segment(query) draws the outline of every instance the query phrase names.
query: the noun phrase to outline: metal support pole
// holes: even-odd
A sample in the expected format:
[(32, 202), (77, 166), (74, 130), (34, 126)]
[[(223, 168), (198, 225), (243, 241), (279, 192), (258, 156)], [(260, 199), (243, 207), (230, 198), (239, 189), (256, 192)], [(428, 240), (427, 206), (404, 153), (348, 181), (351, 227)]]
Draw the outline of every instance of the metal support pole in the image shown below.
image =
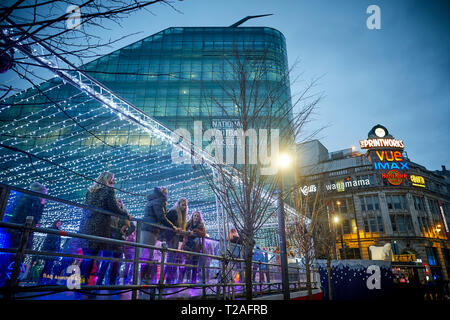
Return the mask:
[(331, 222), (329, 209), (329, 205), (327, 203), (327, 212), (328, 224), (330, 232), (332, 232), (332, 228), (334, 230), (333, 245), (333, 249), (334, 259), (337, 260), (337, 256), (336, 241), (335, 228), (333, 224), (333, 228)]
[(0, 221), (3, 221), (7, 203), (10, 195), (10, 189), (6, 187), (1, 187), (0, 190)]
[(261, 261), (259, 261), (259, 274), (260, 290), (260, 294), (264, 293), (263, 292), (263, 281), (262, 266)]
[(283, 185), (282, 187), (281, 175), (279, 178), (278, 203), (278, 227), (279, 243), (280, 253), (281, 267), (283, 290), (283, 296), (284, 300), (290, 300), (290, 294), (288, 274), (287, 264), (287, 257), (286, 240), (285, 227), (284, 206), (284, 202), (282, 196), (282, 191)]
[(164, 282), (164, 271), (165, 259), (167, 247), (166, 241), (165, 243), (164, 241), (160, 243), (162, 248), (161, 253), (160, 272), (159, 281), (158, 285), (159, 283), (158, 291), (159, 289), (158, 296), (158, 300), (160, 300), (162, 299)]
[(222, 256), (221, 267), (222, 267), (220, 280), (221, 280), (223, 288), (223, 300), (226, 300), (227, 296), (227, 284), (226, 286), (227, 280), (227, 273), (228, 269), (227, 264), (228, 264), (227, 259), (227, 253), (224, 253), (223, 258)]
[[(139, 247), (135, 247), (134, 259), (133, 266), (133, 285), (137, 285), (139, 280), (139, 265), (140, 253), (140, 249)], [(139, 242), (141, 238), (141, 229), (142, 225), (140, 221), (137, 221), (136, 232), (136, 241)], [(136, 300), (138, 291), (133, 289), (132, 294), (132, 300)]]
[(33, 224), (33, 216), (27, 216), (24, 226), (23, 232), (21, 236), (20, 243), (16, 254), (14, 263), (13, 268), (10, 279), (6, 283), (7, 291), (6, 295), (6, 299), (13, 299), (14, 295), (13, 289), (18, 285), (18, 279), (20, 271), (20, 267), (22, 263), (24, 255), (24, 251), (26, 247)]
[(360, 256), (359, 258), (362, 259), (362, 251), (360, 235), (359, 230), (357, 218), (355, 204), (353, 191), (352, 193), (352, 204), (354, 215), (356, 229), (357, 235), (358, 245)]
[[(206, 274), (205, 263), (207, 258), (203, 256), (201, 256), (200, 255), (199, 260), (203, 262), (201, 263), (202, 269), (202, 280), (203, 284), (206, 284)], [(205, 251), (205, 244), (206, 240), (203, 236), (202, 241), (202, 246), (201, 253), (204, 253)], [(202, 297), (205, 298), (206, 298), (206, 287), (202, 287)], [(192, 274), (194, 271), (193, 269)]]

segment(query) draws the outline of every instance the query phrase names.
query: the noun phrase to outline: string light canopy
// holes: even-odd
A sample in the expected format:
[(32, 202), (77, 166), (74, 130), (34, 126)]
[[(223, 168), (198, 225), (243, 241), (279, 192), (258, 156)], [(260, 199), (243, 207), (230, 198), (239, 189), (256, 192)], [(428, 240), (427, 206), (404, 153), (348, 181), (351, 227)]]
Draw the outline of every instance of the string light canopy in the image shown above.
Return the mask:
[[(168, 186), (171, 205), (182, 197), (188, 198), (190, 210), (197, 209), (203, 212), (208, 233), (212, 235), (219, 233), (216, 198), (209, 187), (205, 171), (187, 164), (177, 164), (172, 161), (173, 149), (192, 152), (191, 142), (181, 141), (167, 128), (123, 99), (100, 83), (55, 54), (42, 44), (38, 44), (40, 51), (51, 54), (38, 55), (38, 50), (18, 42), (15, 49), (55, 74), (55, 78), (3, 100), (0, 106), (0, 118), (10, 120), (0, 123), (0, 143), (25, 151), (17, 153), (3, 147), (0, 151), (1, 172), (0, 182), (25, 188), (35, 181), (43, 182), (51, 195), (80, 203), (84, 202), (87, 188), (102, 171), (112, 171), (116, 178), (117, 196), (121, 198), (131, 214), (138, 218), (142, 217), (146, 201), (145, 197), (157, 186)], [(49, 225), (56, 219), (62, 219), (66, 230), (73, 231), (78, 230), (82, 210), (50, 201), (46, 206), (42, 224)], [(202, 161), (203, 165), (211, 164), (215, 158), (199, 149), (191, 154)], [(55, 61), (46, 60), (50, 55)], [(14, 195), (9, 201), (14, 201)]]

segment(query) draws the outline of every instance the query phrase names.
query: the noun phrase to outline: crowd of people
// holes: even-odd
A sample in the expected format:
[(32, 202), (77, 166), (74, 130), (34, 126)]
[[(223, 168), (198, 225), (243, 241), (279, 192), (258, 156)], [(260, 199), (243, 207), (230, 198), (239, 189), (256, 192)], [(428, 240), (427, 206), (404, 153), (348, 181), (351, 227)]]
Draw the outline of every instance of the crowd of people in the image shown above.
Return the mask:
[[(188, 200), (184, 198), (178, 199), (173, 207), (168, 210), (168, 189), (164, 187), (155, 187), (153, 191), (147, 198), (147, 203), (145, 207), (140, 239), (136, 239), (136, 222), (126, 208), (121, 199), (116, 197), (114, 186), (115, 182), (114, 173), (104, 171), (87, 190), (85, 204), (91, 207), (103, 209), (116, 215), (107, 214), (94, 209), (84, 209), (79, 229), (79, 233), (105, 238), (135, 242), (154, 246), (157, 241), (166, 243), (167, 248), (193, 252), (201, 252), (206, 234), (205, 225), (201, 211), (196, 210), (188, 217)], [(82, 284), (111, 285), (119, 284), (119, 279), (123, 279), (122, 284), (131, 284), (133, 275), (133, 263), (127, 262), (122, 266), (120, 259), (134, 260), (136, 247), (90, 239), (68, 239), (62, 247), (60, 234), (47, 234), (39, 251), (71, 253), (93, 257), (93, 259), (59, 258), (54, 256), (34, 257), (30, 264), (27, 280), (38, 281), (47, 284), (56, 284), (70, 264), (79, 265)], [(165, 283), (197, 282), (200, 262), (199, 255), (168, 251), (166, 259)], [(24, 194), (19, 197), (8, 222), (24, 224), (27, 216), (33, 216), (33, 226), (39, 226), (45, 202), (43, 198)], [(153, 249), (143, 248), (141, 252), (141, 282), (146, 283), (157, 283), (159, 260)], [(22, 233), (18, 230), (10, 232), (10, 247), (18, 248)], [(30, 186), (32, 191), (47, 194), (47, 189), (39, 183), (34, 183)], [(56, 219), (50, 227), (57, 230), (61, 229), (63, 221)], [(33, 239), (32, 232), (25, 248), (31, 249)], [(178, 266), (185, 263), (188, 267)], [(108, 260), (103, 258), (116, 258)], [(119, 274), (122, 268), (123, 274)]]

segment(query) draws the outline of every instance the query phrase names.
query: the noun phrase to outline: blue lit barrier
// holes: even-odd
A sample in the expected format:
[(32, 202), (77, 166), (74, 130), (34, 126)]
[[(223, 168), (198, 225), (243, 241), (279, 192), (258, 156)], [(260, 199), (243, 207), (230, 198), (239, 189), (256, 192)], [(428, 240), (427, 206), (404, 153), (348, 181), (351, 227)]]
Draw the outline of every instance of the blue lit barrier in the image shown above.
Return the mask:
[[(331, 288), (333, 300), (364, 300), (386, 298), (392, 297), (393, 291), (393, 277), (390, 261), (364, 260), (331, 260)], [(329, 300), (329, 293), (327, 260), (317, 260), (317, 267), (320, 275), (320, 279), (324, 300)]]

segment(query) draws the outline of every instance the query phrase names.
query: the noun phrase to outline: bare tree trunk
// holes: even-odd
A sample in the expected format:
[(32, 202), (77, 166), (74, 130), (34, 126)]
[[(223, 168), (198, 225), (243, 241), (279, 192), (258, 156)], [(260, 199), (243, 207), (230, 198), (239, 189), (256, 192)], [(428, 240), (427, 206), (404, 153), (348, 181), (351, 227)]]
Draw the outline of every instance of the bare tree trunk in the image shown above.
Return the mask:
[(252, 277), (252, 264), (253, 250), (253, 246), (251, 242), (245, 244), (244, 248), (245, 270), (245, 276), (246, 296), (246, 300), (252, 300), (253, 296)]
[(308, 300), (312, 300), (312, 295), (311, 276), (311, 272), (310, 259), (308, 258), (306, 259), (305, 260), (305, 265), (306, 279), (306, 283), (308, 295)]
[(331, 284), (332, 286), (331, 279), (331, 260), (330, 255), (328, 255), (327, 260), (327, 265), (328, 283), (328, 287), (329, 299), (331, 302), (332, 298), (332, 289)]

